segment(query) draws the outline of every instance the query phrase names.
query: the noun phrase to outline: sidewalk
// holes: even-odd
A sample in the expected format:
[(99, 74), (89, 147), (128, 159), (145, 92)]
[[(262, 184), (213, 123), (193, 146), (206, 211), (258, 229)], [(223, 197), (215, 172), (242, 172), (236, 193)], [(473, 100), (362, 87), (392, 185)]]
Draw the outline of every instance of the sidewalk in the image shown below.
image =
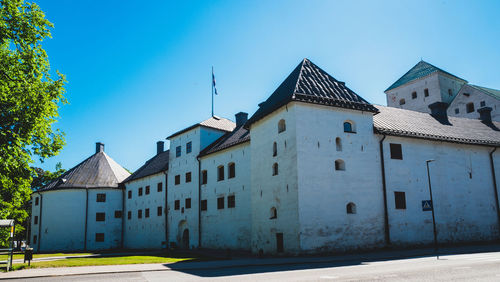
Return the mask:
[[(163, 271), (167, 271), (171, 270), (178, 271), (200, 269), (212, 269), (256, 266), (279, 265), (310, 263), (349, 262), (363, 262), (398, 259), (430, 256), (434, 255), (434, 250), (427, 248), (425, 249), (401, 250), (380, 251), (367, 253), (332, 256), (281, 257), (267, 258), (259, 258), (253, 257), (221, 260), (194, 262), (184, 262), (165, 264), (142, 264), (120, 265), (96, 266), (69, 267), (55, 268), (41, 268), (27, 269), (0, 274), (0, 280), (7, 279), (15, 279), (45, 277), (76, 275), (114, 273), (135, 272)], [(495, 252), (500, 251), (500, 245), (482, 245), (478, 246), (473, 246), (442, 248), (439, 255), (459, 254), (489, 252)]]

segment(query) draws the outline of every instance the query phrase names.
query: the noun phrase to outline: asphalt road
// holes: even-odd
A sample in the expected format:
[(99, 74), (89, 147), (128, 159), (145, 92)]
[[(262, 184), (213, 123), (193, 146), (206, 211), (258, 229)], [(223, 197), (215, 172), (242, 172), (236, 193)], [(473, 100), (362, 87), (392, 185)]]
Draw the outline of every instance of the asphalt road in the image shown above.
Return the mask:
[(434, 257), (427, 257), (381, 261), (353, 261), (342, 263), (313, 263), (305, 264), (226, 268), (221, 269), (177, 271), (172, 270), (113, 274), (101, 274), (57, 277), (37, 278), (36, 281), (164, 281), (197, 281), (201, 280), (218, 281), (324, 281), (332, 280), (341, 281), (471, 281), (500, 281), (500, 252), (442, 256), (438, 259)]

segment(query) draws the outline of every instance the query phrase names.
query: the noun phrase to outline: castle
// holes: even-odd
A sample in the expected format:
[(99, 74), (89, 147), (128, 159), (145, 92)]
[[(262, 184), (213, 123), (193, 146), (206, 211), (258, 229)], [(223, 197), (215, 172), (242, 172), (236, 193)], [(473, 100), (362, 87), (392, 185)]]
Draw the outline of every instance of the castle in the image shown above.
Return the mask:
[(163, 141), (157, 142), (157, 154), (131, 175), (104, 153), (104, 145), (97, 142), (96, 153), (47, 186), (33, 193), (30, 243), (37, 252), (62, 250), (66, 251), (120, 248), (137, 249), (186, 248), (230, 249), (269, 254), (296, 254), (429, 244), (433, 243), (433, 209), (438, 243), (450, 243), (497, 240), (500, 236), (500, 214), (498, 194), (500, 130), (498, 119), (499, 91), (469, 84), (464, 80), (422, 61), (386, 90), (388, 106), (373, 105), (305, 58), (258, 109), (251, 117), (241, 112), (236, 114), (235, 121), (215, 116), (167, 136), (171, 147), (165, 150)]

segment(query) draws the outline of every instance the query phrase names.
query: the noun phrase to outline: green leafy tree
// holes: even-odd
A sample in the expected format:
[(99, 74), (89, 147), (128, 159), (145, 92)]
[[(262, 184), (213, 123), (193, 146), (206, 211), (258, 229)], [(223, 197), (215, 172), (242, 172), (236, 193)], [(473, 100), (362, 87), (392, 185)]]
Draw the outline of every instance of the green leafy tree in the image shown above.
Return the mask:
[[(34, 169), (30, 166), (36, 156), (42, 163), (46, 158), (56, 155), (62, 148), (64, 144), (64, 137), (63, 133), (52, 128), (53, 123), (57, 120), (59, 106), (67, 102), (63, 95), (64, 89), (65, 77), (57, 72), (56, 79), (51, 78), (48, 56), (40, 44), (44, 38), (51, 36), (50, 30), (53, 26), (45, 17), (39, 6), (33, 3), (27, 3), (22, 0), (0, 0), (0, 218), (12, 218), (16, 220), (16, 237), (24, 237), (24, 222), (28, 216), (26, 208), (31, 192), (30, 186)], [(0, 243), (5, 242), (5, 234), (0, 234)]]

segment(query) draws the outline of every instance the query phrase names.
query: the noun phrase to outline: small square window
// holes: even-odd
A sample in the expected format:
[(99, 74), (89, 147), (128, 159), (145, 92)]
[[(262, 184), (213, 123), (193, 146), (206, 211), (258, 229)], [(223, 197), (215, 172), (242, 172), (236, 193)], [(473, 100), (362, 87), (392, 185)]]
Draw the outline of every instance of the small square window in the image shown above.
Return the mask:
[(412, 99), (416, 99), (417, 97), (417, 92), (412, 92)]
[(149, 208), (146, 208), (145, 211), (145, 218), (149, 218)]
[(448, 89), (448, 95), (451, 96), (453, 95), (452, 90), (453, 89)]
[(206, 211), (207, 209), (207, 200), (201, 200), (200, 206), (202, 211)]
[(181, 155), (181, 146), (177, 146), (176, 149), (176, 157), (180, 157)]
[(138, 218), (141, 219), (142, 217), (142, 210), (138, 210)]
[(128, 210), (127, 215), (128, 220), (130, 220), (132, 216), (132, 212), (130, 210), (129, 212)]
[(150, 186), (146, 186), (145, 189), (145, 193), (146, 195), (150, 194)]
[(35, 200), (35, 206), (39, 205), (39, 197), (36, 197)]
[(104, 242), (104, 233), (96, 233), (95, 236), (95, 241), (98, 242)]
[(96, 221), (105, 221), (105, 213), (101, 212), (97, 212), (99, 213), (96, 213)]
[(157, 216), (161, 216), (162, 214), (162, 207), (160, 206), (158, 207), (157, 208)]
[(105, 202), (106, 200), (106, 194), (104, 193), (98, 193), (97, 196), (96, 202)]
[(395, 208), (398, 209), (406, 209), (406, 205), (405, 192), (394, 192), (395, 200)]
[(34, 219), (34, 224), (38, 224), (38, 216), (35, 216)]
[(180, 200), (175, 200), (174, 203), (174, 210), (179, 210), (180, 208)]
[(157, 184), (157, 192), (162, 192), (162, 183), (161, 182)]
[(228, 205), (227, 203), (228, 208), (235, 208), (235, 195), (232, 195), (227, 197)]
[(457, 107), (455, 110), (455, 114), (459, 114), (459, 109)]
[(33, 238), (33, 244), (37, 244), (37, 235), (34, 235)]
[(466, 111), (467, 113), (471, 113), (474, 112), (474, 103), (470, 102), (471, 103), (466, 104)]
[(143, 189), (141, 186), (138, 190), (138, 196), (142, 196), (143, 194)]
[(118, 210), (116, 211), (115, 212), (114, 217), (117, 218), (122, 218), (122, 211)]
[(186, 145), (186, 153), (188, 154), (192, 152), (192, 142), (188, 142)]
[(180, 183), (180, 175), (176, 175), (175, 178), (175, 185), (179, 185)]
[(185, 182), (187, 183), (191, 182), (191, 172), (187, 172), (185, 175)]
[(131, 199), (132, 197), (132, 192), (130, 189), (128, 192), (128, 199)]
[(224, 209), (224, 197), (220, 197), (218, 198), (217, 199), (217, 209)]
[(396, 144), (390, 143), (390, 149), (391, 159), (397, 159), (401, 160), (403, 159), (402, 154), (402, 148), (401, 144)]
[(485, 107), (485, 101), (481, 101), (480, 103), (480, 107)]
[(429, 91), (426, 87), (426, 89), (424, 89), (424, 96), (427, 97), (429, 96)]
[(207, 170), (203, 170), (202, 173), (202, 177), (201, 184), (207, 184), (207, 177), (208, 179), (207, 174)]
[(187, 209), (191, 208), (191, 198), (187, 198), (186, 200), (185, 198), (185, 208)]

